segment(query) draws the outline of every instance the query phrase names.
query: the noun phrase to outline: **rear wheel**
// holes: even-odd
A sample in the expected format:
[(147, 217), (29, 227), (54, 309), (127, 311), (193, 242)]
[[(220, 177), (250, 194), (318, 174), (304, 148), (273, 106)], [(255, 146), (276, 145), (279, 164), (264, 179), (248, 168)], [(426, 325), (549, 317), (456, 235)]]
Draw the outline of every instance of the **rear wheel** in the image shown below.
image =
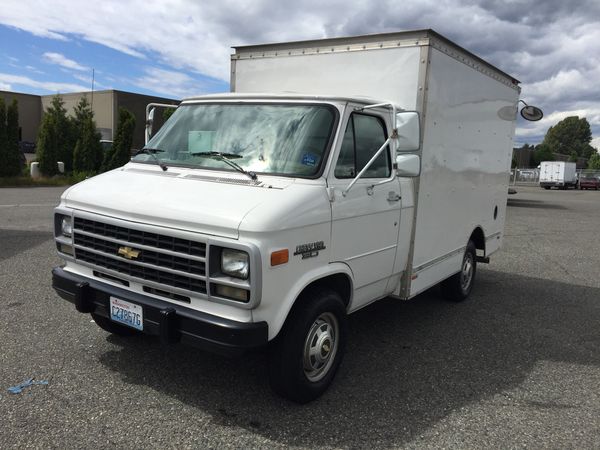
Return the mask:
[(269, 375), (271, 387), (280, 395), (298, 403), (306, 403), (317, 398), (324, 393), (332, 381), (343, 358), (346, 336), (346, 310), (340, 297), (334, 290), (316, 289), (306, 293), (290, 314), (283, 329), (270, 350), (269, 365)]
[(95, 313), (91, 313), (91, 315), (97, 325), (104, 330), (110, 333), (121, 336), (131, 336), (137, 334), (136, 330), (123, 325), (118, 324), (105, 317), (99, 315)]
[(470, 294), (474, 284), (476, 272), (476, 248), (473, 241), (469, 241), (464, 254), (460, 272), (457, 273), (441, 283), (441, 288), (443, 296), (450, 301), (459, 302), (465, 300)]

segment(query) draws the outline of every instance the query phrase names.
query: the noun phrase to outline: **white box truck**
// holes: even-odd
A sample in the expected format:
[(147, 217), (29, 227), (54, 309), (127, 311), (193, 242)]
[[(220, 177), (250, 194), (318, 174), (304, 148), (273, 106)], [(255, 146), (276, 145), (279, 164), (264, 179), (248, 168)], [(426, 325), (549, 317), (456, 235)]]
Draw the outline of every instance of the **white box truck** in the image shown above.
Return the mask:
[(561, 189), (566, 189), (570, 187), (577, 188), (578, 178), (576, 170), (576, 163), (572, 162), (558, 161), (543, 161), (540, 165), (540, 187), (547, 189), (554, 187)]
[(513, 139), (519, 92), (518, 81), (431, 30), (241, 47), (231, 56), (231, 93), (185, 99), (167, 122), (129, 164), (76, 185), (65, 191), (55, 212), (55, 243), (65, 265), (53, 269), (53, 285), (57, 293), (109, 332), (124, 335), (140, 332), (158, 336), (166, 344), (181, 342), (213, 351), (233, 353), (258, 347), (268, 347), (270, 383), (278, 393), (299, 403), (321, 396), (332, 380), (345, 352), (346, 316), (383, 297), (407, 300), (441, 282), (442, 293), (453, 302), (465, 299), (473, 289), (477, 262), (487, 262), (502, 244)]

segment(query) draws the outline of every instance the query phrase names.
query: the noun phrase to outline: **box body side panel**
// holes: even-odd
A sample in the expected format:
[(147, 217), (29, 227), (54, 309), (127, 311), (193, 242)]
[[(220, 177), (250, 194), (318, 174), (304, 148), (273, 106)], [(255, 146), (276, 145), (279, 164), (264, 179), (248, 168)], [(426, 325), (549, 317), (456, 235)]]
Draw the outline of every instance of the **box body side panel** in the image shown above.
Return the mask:
[(427, 288), (458, 271), (464, 249), (473, 230), (480, 226), (485, 234), (487, 255), (500, 247), (505, 218), (510, 166), (519, 89), (506, 85), (433, 48), (430, 52), (424, 120), (424, 135), (422, 153), (422, 170), (419, 186), (412, 273), (411, 296)]
[(285, 54), (280, 56), (242, 59), (235, 61), (235, 73), (232, 78), (236, 93), (293, 93), (347, 97), (363, 97), (392, 102), (405, 109), (415, 109), (417, 100), (420, 46), (374, 49), (362, 51), (345, 51), (289, 56)]

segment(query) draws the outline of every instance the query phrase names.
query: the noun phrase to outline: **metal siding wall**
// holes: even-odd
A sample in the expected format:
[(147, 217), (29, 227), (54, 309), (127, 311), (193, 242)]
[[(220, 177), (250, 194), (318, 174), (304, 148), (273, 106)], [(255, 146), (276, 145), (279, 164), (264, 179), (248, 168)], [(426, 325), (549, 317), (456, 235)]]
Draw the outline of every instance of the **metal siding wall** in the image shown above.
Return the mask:
[(41, 122), (41, 97), (36, 95), (25, 94), (6, 91), (0, 91), (0, 97), (4, 99), (7, 107), (12, 103), (13, 99), (16, 99), (18, 103), (19, 121), (19, 125), (21, 128), (21, 140), (31, 142), (36, 142), (39, 126)]
[[(95, 91), (93, 97), (93, 105), (94, 119), (98, 128), (107, 128), (112, 129), (111, 117), (109, 113), (112, 102), (113, 91)], [(87, 97), (88, 102), (92, 103), (92, 97), (91, 92), (85, 92), (83, 93), (76, 93), (60, 94), (60, 96), (64, 102), (64, 107), (66, 110), (68, 116), (74, 116), (74, 109), (83, 96)], [(54, 96), (55, 95), (46, 95), (41, 97), (42, 99), (42, 107), (44, 112), (50, 105)]]
[[(119, 91), (115, 91), (116, 98), (115, 119), (115, 134), (118, 123), (118, 108), (124, 107), (135, 115), (136, 122), (133, 141), (132, 145), (134, 149), (141, 149), (144, 145), (144, 138), (146, 106), (150, 103), (157, 103), (178, 104), (180, 101), (164, 98), (135, 94)], [(155, 134), (163, 123), (162, 116), (162, 110), (158, 109), (155, 115), (155, 124), (153, 128)]]

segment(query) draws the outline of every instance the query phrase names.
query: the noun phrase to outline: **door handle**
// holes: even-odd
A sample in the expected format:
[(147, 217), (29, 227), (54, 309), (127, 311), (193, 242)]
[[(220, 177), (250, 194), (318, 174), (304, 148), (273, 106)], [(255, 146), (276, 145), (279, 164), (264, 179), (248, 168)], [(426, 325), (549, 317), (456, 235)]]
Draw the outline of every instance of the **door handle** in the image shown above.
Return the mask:
[(388, 197), (387, 200), (391, 202), (396, 202), (402, 199), (401, 195), (400, 195), (395, 192), (391, 191), (388, 193)]

